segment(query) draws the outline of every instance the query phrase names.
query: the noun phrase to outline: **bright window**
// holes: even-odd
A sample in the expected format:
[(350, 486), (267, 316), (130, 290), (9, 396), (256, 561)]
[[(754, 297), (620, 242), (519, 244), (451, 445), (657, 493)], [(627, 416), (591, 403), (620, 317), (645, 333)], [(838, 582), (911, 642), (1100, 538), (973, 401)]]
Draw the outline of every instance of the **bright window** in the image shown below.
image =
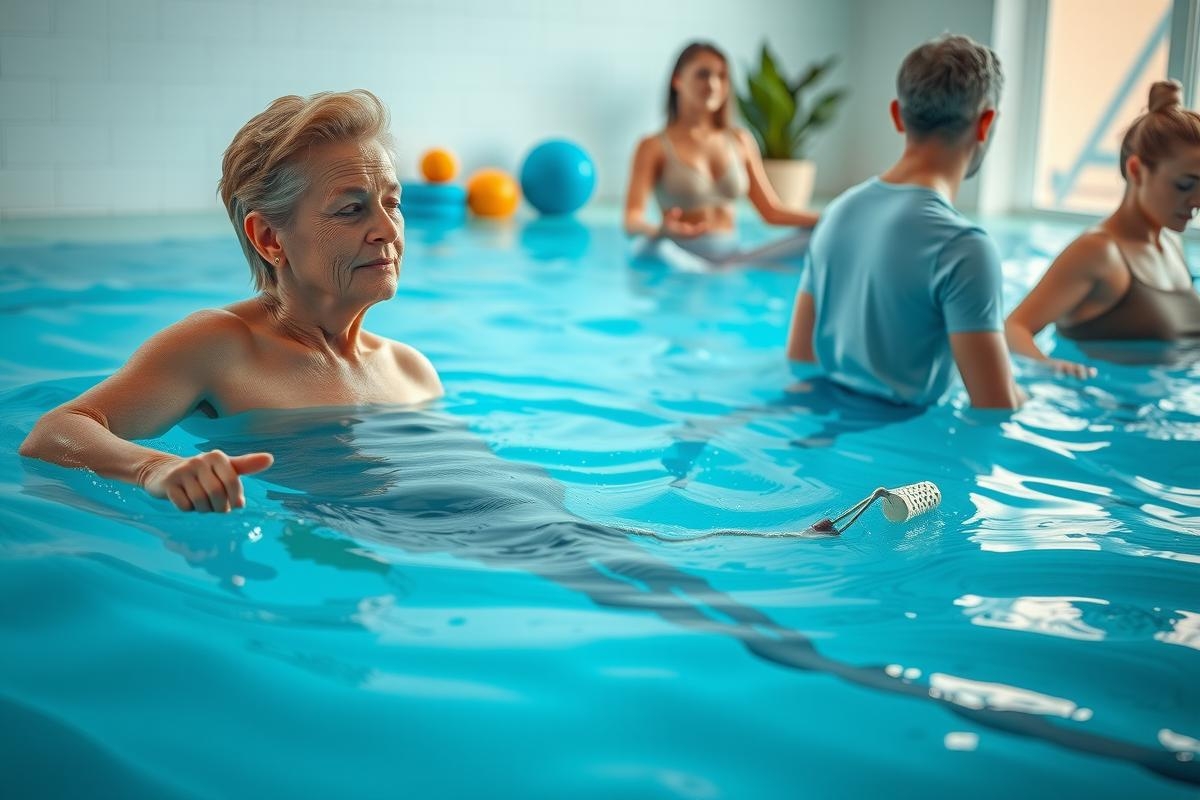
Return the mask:
[(1038, 133), (1032, 202), (1036, 208), (1085, 213), (1108, 213), (1118, 205), (1124, 186), (1118, 167), (1119, 142), (1128, 126), (1145, 108), (1150, 84), (1166, 77), (1172, 17), (1172, 0), (1048, 0)]

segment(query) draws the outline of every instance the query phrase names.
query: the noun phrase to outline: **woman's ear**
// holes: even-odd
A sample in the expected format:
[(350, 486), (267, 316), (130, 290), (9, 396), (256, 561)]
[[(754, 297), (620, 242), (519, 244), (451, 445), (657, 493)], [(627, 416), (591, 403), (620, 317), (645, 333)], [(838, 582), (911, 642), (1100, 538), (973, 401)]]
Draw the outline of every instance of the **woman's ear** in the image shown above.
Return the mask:
[(248, 239), (262, 258), (269, 264), (277, 266), (286, 260), (279, 237), (279, 232), (257, 211), (253, 211), (246, 215), (243, 225), (245, 233)]
[(889, 108), (891, 117), (896, 130), (901, 133), (905, 133), (905, 128), (898, 100), (893, 99), (890, 104)]
[(1146, 166), (1136, 154), (1131, 154), (1126, 161), (1126, 175), (1129, 181), (1136, 185), (1140, 185), (1145, 177)]

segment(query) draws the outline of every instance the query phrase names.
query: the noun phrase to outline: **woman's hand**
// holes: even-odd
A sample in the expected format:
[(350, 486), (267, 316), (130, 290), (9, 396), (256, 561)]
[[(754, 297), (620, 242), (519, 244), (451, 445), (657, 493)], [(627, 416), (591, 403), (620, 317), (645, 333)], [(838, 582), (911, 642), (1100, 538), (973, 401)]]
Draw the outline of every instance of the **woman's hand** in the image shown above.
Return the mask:
[(263, 452), (230, 456), (219, 450), (212, 451), (188, 458), (171, 456), (153, 461), (144, 468), (138, 482), (153, 497), (169, 499), (179, 510), (222, 513), (245, 506), (245, 498), (240, 476), (260, 472), (273, 465), (273, 455)]
[(706, 219), (695, 222), (684, 221), (682, 209), (672, 208), (664, 213), (659, 235), (674, 239), (690, 239), (706, 234), (712, 229), (711, 222)]
[(1072, 377), (1083, 380), (1093, 377), (1097, 374), (1097, 370), (1093, 367), (1071, 361), (1059, 359), (1048, 358), (1041, 362), (1057, 376), (1063, 376)]

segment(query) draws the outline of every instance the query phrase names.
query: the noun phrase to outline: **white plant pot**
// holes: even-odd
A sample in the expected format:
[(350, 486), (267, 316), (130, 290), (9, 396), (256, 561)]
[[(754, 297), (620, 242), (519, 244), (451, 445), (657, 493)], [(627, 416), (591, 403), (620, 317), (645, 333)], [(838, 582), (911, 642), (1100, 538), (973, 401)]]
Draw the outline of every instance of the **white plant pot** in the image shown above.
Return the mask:
[(812, 197), (816, 166), (814, 162), (809, 160), (765, 159), (763, 163), (768, 179), (784, 206), (790, 210), (799, 211), (807, 209)]

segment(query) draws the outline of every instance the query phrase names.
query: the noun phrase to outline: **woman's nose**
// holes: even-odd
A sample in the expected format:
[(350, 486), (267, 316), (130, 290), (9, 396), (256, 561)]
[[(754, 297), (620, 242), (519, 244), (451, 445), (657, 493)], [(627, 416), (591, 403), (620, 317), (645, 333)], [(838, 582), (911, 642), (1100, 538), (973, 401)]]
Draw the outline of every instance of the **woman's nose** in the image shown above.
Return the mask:
[(389, 209), (382, 206), (374, 216), (374, 222), (368, 235), (371, 241), (385, 243), (397, 241), (400, 237), (403, 227), (403, 218), (398, 209)]

